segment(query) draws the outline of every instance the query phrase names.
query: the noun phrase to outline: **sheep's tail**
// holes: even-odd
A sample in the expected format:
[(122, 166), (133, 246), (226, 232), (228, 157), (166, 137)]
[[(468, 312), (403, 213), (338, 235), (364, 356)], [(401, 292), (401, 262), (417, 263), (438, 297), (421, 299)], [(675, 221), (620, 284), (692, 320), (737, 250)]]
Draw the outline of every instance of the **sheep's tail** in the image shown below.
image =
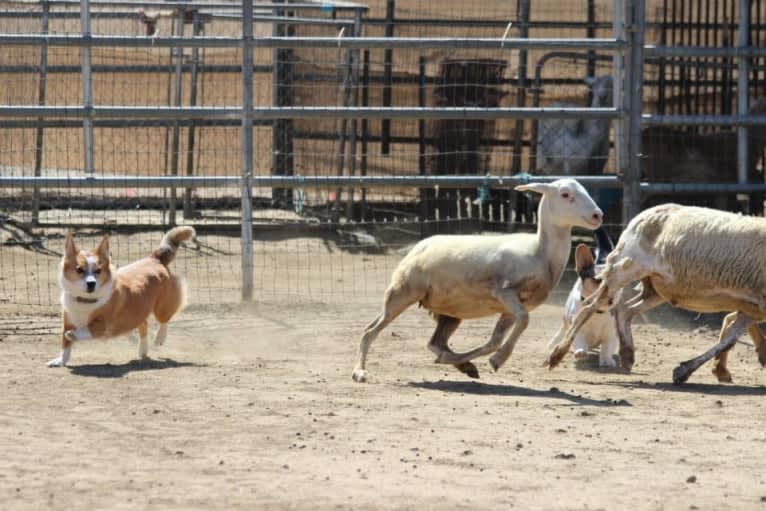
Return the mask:
[(159, 245), (153, 252), (152, 256), (160, 261), (163, 265), (168, 266), (174, 260), (177, 250), (181, 243), (189, 239), (193, 239), (197, 236), (194, 228), (190, 226), (180, 226), (172, 229), (166, 233)]
[(600, 227), (594, 232), (597, 243), (596, 256), (596, 265), (604, 264), (607, 256), (614, 248), (614, 244), (603, 227)]

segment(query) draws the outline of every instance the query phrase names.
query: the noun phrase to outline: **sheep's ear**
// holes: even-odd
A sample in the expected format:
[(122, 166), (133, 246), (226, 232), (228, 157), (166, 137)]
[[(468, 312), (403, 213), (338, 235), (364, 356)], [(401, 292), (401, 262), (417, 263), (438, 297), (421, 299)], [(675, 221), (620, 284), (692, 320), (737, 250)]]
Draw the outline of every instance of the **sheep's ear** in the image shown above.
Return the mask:
[(545, 183), (527, 183), (529, 184), (519, 185), (513, 189), (520, 192), (525, 192), (530, 191), (535, 192), (541, 194), (545, 194), (550, 192), (554, 188), (550, 185)]
[(589, 268), (594, 266), (594, 261), (593, 256), (590, 250), (587, 245), (581, 243), (576, 247), (575, 254), (575, 263), (576, 271), (580, 273)]

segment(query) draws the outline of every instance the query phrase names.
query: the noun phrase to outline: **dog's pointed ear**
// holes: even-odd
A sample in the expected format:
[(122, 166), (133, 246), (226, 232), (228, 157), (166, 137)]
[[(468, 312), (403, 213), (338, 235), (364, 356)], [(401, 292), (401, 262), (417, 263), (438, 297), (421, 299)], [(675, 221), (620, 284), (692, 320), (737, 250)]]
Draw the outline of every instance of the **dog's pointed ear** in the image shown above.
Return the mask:
[(108, 235), (105, 234), (99, 243), (95, 250), (95, 251), (101, 261), (109, 259), (109, 242)]
[(71, 231), (67, 231), (65, 238), (65, 257), (70, 260), (75, 261), (79, 251), (77, 248)]
[(576, 270), (578, 274), (594, 266), (594, 261), (593, 256), (590, 250), (587, 245), (581, 243), (576, 247), (575, 254), (575, 264)]

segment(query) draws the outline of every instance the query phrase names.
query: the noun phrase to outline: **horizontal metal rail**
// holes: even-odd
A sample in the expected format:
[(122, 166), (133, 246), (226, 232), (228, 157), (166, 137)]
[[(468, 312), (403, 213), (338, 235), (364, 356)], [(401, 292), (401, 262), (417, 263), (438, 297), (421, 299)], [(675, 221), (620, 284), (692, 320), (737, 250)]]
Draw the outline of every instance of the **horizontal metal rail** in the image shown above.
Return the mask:
[[(250, 114), (253, 119), (262, 120), (328, 118), (343, 119), (478, 119), (493, 120), (513, 118), (524, 119), (576, 118), (581, 119), (612, 119), (622, 117), (625, 113), (615, 108), (555, 107), (502, 108), (467, 107), (318, 107), (255, 107)], [(74, 118), (116, 118), (147, 119), (167, 118), (188, 119), (228, 119), (241, 118), (242, 109), (238, 107), (157, 107), (98, 106), (90, 108), (79, 106), (66, 106), (8, 105), (0, 107), (0, 118), (39, 117)], [(0, 127), (4, 126), (0, 120)]]
[[(454, 188), (487, 186), (493, 188), (514, 186), (532, 181), (539, 182), (550, 182), (560, 178), (555, 176), (536, 176), (531, 179), (519, 176), (460, 176), (252, 176), (253, 187), (298, 188), (347, 187), (429, 187)], [(49, 176), (0, 176), (0, 188), (19, 187), (62, 188), (175, 188), (186, 187), (201, 188), (236, 187), (241, 185), (241, 176), (163, 176), (151, 177), (129, 176), (83, 177)], [(618, 186), (618, 178), (614, 176), (586, 176), (576, 179), (585, 185), (598, 186)]]
[[(276, 22), (289, 25), (310, 25), (351, 26), (355, 23), (353, 19), (345, 18), (318, 18), (283, 16), (264, 14), (255, 14), (252, 19), (256, 23), (271, 23)], [(137, 11), (95, 11), (91, 13), (91, 19), (131, 19), (142, 20), (144, 15)], [(0, 11), (0, 19), (37, 19), (41, 18), (41, 13), (33, 11)], [(241, 20), (241, 16), (234, 14), (200, 13), (198, 15), (201, 21), (220, 20), (237, 21)], [(75, 11), (55, 12), (48, 12), (49, 19), (79, 19), (80, 13)], [(192, 11), (195, 5), (190, 4)]]
[[(158, 64), (124, 65), (107, 64), (105, 65), (95, 65), (91, 67), (93, 73), (113, 73), (122, 74), (145, 73), (164, 73), (173, 72), (177, 67), (173, 64)], [(197, 64), (198, 73), (241, 73), (242, 66), (238, 64)], [(35, 74), (40, 73), (40, 66), (29, 64), (16, 64), (14, 65), (0, 65), (0, 73)], [(46, 67), (46, 74), (63, 74), (80, 73), (81, 69), (79, 65), (50, 65)], [(275, 70), (273, 64), (254, 65), (251, 72), (260, 74), (271, 73)], [(193, 66), (189, 64), (182, 64), (181, 73), (189, 74)]]
[[(326, 188), (345, 187), (368, 188), (384, 187), (451, 188), (476, 187), (507, 188), (531, 182), (551, 182), (568, 176), (483, 176), (456, 175), (452, 176), (252, 176), (253, 187), (294, 188)], [(237, 188), (241, 186), (241, 176), (162, 176), (152, 177), (130, 176), (82, 177), (50, 176), (0, 176), (0, 188), (104, 188), (209, 188)], [(660, 183), (640, 182), (640, 188), (643, 193), (729, 193), (766, 192), (766, 183)], [(573, 176), (577, 181), (586, 186), (598, 188), (622, 188), (622, 180), (613, 174), (600, 176)]]
[[(242, 7), (240, 2), (232, 2), (196, 1), (192, 3), (188, 1), (136, 0), (121, 0), (117, 1), (103, 0), (91, 0), (90, 5), (94, 7), (127, 7), (174, 8), (178, 7), (200, 9), (221, 9), (241, 11)], [(369, 8), (365, 5), (347, 1), (331, 0), (320, 2), (291, 3), (289, 4), (268, 2), (258, 3), (253, 3), (253, 9), (279, 9), (283, 10), (287, 7), (292, 10), (360, 10), (365, 11)], [(45, 3), (52, 7), (65, 6), (80, 6), (80, 0), (42, 0), (38, 2), (24, 0), (18, 3), (29, 5), (41, 5)]]
[[(241, 120), (223, 119), (208, 119), (204, 120), (186, 119), (131, 119), (110, 118), (106, 119), (94, 119), (93, 128), (117, 128), (121, 129), (150, 128), (166, 128), (176, 126), (182, 127), (209, 128), (241, 128)], [(4, 129), (30, 129), (39, 128), (82, 129), (82, 119), (55, 118), (53, 119), (0, 119), (0, 126)], [(253, 119), (253, 126), (273, 126), (273, 121), (269, 120)], [(337, 133), (327, 134), (327, 139), (337, 140)], [(417, 141), (416, 137), (412, 139)]]
[[(625, 48), (626, 43), (615, 39), (563, 38), (536, 39), (514, 38), (439, 38), (379, 37), (373, 38), (361, 37), (257, 37), (244, 42), (254, 47), (263, 48), (290, 48), (393, 49), (503, 49), (507, 50), (534, 49), (619, 50)], [(188, 47), (211, 48), (242, 48), (243, 40), (237, 37), (169, 37), (93, 35), (89, 36), (53, 34), (5, 34), (0, 34), (0, 46), (39, 46), (44, 44), (50, 46), (123, 47)]]
[(766, 115), (706, 115), (702, 114), (686, 115), (668, 115), (644, 114), (642, 117), (642, 125), (663, 125), (667, 126), (674, 125), (716, 126), (761, 126), (766, 125)]
[(666, 46), (644, 45), (644, 52), (646, 57), (761, 57), (766, 56), (766, 47), (751, 46), (743, 47), (715, 47), (693, 46)]

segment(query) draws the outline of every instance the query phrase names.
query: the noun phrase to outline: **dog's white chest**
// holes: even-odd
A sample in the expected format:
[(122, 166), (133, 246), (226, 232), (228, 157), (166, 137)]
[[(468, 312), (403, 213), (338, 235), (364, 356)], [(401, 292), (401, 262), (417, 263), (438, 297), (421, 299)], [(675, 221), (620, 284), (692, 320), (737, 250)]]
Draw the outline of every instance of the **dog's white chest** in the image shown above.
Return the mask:
[(76, 329), (87, 325), (90, 315), (95, 309), (93, 304), (86, 304), (77, 302), (75, 298), (65, 293), (62, 293), (62, 303), (63, 307), (66, 312), (67, 319)]

